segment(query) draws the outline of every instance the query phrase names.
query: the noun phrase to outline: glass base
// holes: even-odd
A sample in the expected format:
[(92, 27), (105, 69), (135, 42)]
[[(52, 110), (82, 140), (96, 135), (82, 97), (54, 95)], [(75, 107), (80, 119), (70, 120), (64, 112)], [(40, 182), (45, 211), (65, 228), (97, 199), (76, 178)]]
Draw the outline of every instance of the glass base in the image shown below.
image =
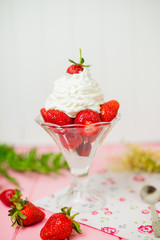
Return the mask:
[(104, 191), (99, 191), (94, 188), (94, 186), (92, 186), (90, 181), (88, 179), (84, 181), (74, 178), (73, 181), (66, 194), (59, 196), (57, 200), (57, 205), (59, 208), (64, 207), (72, 207), (72, 213), (80, 212), (78, 213), (91, 212), (96, 210), (100, 210), (100, 209), (105, 207), (106, 205), (106, 201), (104, 195), (105, 197)]

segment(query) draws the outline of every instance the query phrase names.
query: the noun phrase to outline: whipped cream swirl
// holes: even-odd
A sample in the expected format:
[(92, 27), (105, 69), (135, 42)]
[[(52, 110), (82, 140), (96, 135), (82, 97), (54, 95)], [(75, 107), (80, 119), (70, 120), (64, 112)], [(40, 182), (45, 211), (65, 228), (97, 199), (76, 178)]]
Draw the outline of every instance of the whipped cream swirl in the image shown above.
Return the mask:
[(77, 113), (83, 110), (90, 109), (94, 110), (95, 111), (100, 112), (100, 105), (104, 103), (104, 97), (101, 89), (98, 83), (93, 79), (92, 78), (90, 74), (89, 69), (85, 69), (81, 72), (82, 73), (70, 75), (72, 74), (67, 74), (63, 77), (55, 81), (53, 91), (47, 100), (45, 106), (46, 110), (50, 109), (54, 109), (59, 110), (65, 113), (69, 116), (73, 118), (77, 115)]

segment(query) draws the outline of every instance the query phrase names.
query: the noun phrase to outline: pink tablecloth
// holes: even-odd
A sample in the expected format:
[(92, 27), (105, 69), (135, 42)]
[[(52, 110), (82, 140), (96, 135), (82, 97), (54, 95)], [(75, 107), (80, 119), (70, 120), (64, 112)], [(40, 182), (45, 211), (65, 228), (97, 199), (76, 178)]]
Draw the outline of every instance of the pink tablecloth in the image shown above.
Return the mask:
[[(35, 201), (35, 200), (47, 195), (52, 192), (56, 191), (70, 184), (71, 180), (71, 176), (69, 171), (63, 171), (63, 175), (57, 175), (47, 176), (42, 174), (34, 173), (20, 173), (11, 171), (12, 176), (16, 177), (22, 187), (22, 192), (24, 196), (27, 196), (30, 201)], [(8, 216), (8, 208), (6, 207), (0, 202), (1, 215), (0, 228), (0, 239), (11, 240), (28, 240), (28, 239), (32, 240), (36, 239), (36, 240), (40, 239), (40, 231), (44, 224), (47, 219), (52, 213), (46, 211), (46, 217), (44, 221), (38, 224), (29, 227), (23, 228), (17, 227), (15, 228), (11, 227), (11, 222)], [(106, 156), (115, 154), (118, 152), (122, 151), (123, 147), (120, 145), (106, 145), (108, 146), (103, 145), (97, 153), (94, 161), (90, 171), (90, 174), (103, 170), (106, 166)], [(73, 232), (71, 239), (79, 240), (83, 239), (88, 240), (98, 240), (96, 239), (104, 240), (102, 239), (114, 240), (123, 239), (114, 236), (108, 235), (108, 234), (92, 228), (81, 224), (81, 228), (83, 233), (80, 236)], [(2, 191), (8, 188), (15, 188), (15, 186), (10, 183), (4, 178), (0, 176), (0, 186)], [(41, 147), (39, 150), (42, 152), (51, 151), (58, 151), (57, 147)], [(17, 148), (18, 151), (24, 151), (26, 148), (19, 147), (21, 148)], [(151, 145), (149, 145), (155, 148), (160, 146), (155, 144)]]

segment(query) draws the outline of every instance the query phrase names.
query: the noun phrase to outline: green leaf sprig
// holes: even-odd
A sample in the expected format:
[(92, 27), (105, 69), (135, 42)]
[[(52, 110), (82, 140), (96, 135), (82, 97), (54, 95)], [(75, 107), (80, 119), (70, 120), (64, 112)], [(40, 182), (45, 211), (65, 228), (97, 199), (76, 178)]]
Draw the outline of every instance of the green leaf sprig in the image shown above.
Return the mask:
[(32, 171), (41, 173), (46, 174), (53, 172), (57, 173), (59, 170), (63, 168), (68, 169), (68, 165), (63, 156), (61, 152), (57, 154), (53, 153), (38, 154), (38, 150), (36, 148), (32, 148), (29, 152), (25, 153), (17, 153), (13, 147), (6, 144), (0, 144), (0, 175), (4, 176), (6, 178), (11, 182), (17, 186), (19, 186), (19, 184), (16, 179), (9, 175), (8, 170), (9, 169), (13, 169), (17, 171), (24, 172), (30, 172)]

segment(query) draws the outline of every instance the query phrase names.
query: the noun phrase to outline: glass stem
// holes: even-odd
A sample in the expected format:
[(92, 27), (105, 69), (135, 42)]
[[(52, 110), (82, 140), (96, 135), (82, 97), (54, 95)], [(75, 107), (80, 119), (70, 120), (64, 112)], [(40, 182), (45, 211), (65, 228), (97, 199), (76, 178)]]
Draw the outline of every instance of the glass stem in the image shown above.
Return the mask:
[(82, 194), (83, 196), (86, 192), (86, 189), (88, 185), (88, 177), (87, 179), (88, 174), (84, 176), (80, 176), (74, 175), (72, 173), (72, 182), (70, 187), (70, 191), (71, 191), (73, 195), (73, 192), (75, 196), (76, 194), (78, 198), (82, 197)]

